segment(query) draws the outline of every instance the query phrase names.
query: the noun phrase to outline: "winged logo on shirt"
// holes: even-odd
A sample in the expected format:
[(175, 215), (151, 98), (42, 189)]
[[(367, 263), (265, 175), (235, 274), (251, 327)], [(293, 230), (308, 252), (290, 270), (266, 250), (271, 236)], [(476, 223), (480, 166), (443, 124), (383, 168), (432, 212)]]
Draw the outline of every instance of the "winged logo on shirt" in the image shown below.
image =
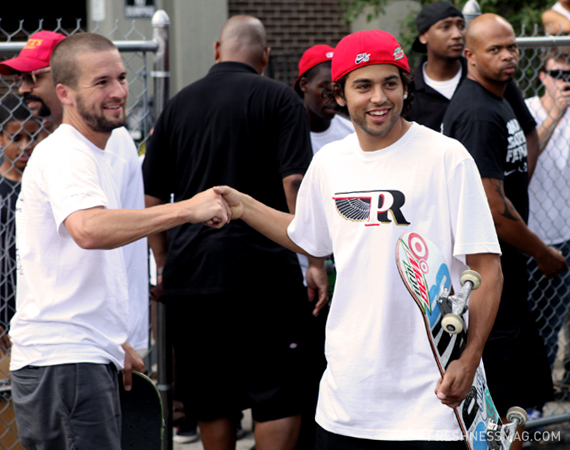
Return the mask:
[[(346, 220), (354, 222), (363, 222), (365, 226), (376, 226), (394, 222), (398, 225), (409, 225), (409, 223), (403, 215), (402, 208), (405, 202), (405, 197), (402, 192), (395, 190), (375, 190), (373, 191), (362, 191), (339, 193), (335, 194), (333, 198), (337, 212)], [(377, 208), (373, 208), (372, 205), (377, 205)]]

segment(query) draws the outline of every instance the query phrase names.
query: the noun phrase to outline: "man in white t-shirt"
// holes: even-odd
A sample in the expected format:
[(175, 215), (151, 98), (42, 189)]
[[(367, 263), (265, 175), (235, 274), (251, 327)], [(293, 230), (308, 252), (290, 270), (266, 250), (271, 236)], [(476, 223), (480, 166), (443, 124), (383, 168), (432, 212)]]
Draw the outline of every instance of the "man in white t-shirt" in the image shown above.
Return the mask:
[(570, 0), (559, 0), (549, 9), (543, 12), (542, 16), (542, 20), (546, 35), (547, 34), (551, 34), (555, 35), (562, 34), (566, 34), (570, 33)]
[[(499, 257), (500, 251), (490, 211), (475, 163), (461, 144), (423, 126), (403, 120), (402, 115), (410, 108), (409, 87), (412, 81), (406, 56), (391, 34), (376, 30), (358, 32), (345, 37), (336, 47), (332, 63), (333, 91), (337, 102), (351, 117), (356, 133), (328, 145), (314, 157), (299, 192), (295, 216), (282, 214), (228, 187), (217, 187), (215, 191), (223, 194), (232, 210), (232, 218), (239, 218), (272, 239), (294, 251), (324, 257), (334, 251), (337, 273), (336, 285), (327, 323), (326, 347), (327, 367), (321, 381), (317, 411), (317, 449), (352, 448), (463, 449), (462, 435), (451, 407), (456, 407), (468, 392), (498, 307), (502, 281)], [(461, 357), (448, 366), (445, 377), (441, 379), (430, 348), (422, 319), (401, 280), (394, 259), (397, 240), (404, 232), (415, 231), (426, 236), (440, 248), (451, 268), (452, 280), (457, 287), (459, 273), (468, 266), (482, 274), (483, 284), (471, 297), (469, 341)]]
[(113, 131), (124, 125), (128, 86), (125, 68), (119, 52), (112, 42), (97, 33), (79, 33), (62, 41), (55, 47), (50, 62), (51, 71), (58, 96), (63, 105), (63, 123), (46, 139), (29, 160), (16, 209), (18, 261), (17, 311), (11, 323), (12, 353), (12, 390), (20, 440), (26, 448), (59, 449), (120, 449), (120, 411), (117, 370), (123, 370), (123, 382), (128, 391), (132, 386), (131, 370), (144, 370), (144, 364), (127, 340), (129, 299), (126, 258), (120, 247), (154, 233), (188, 222), (203, 222), (218, 229), (228, 220), (229, 209), (222, 198), (211, 190), (186, 201), (147, 209), (122, 209), (121, 193), (111, 164), (116, 155), (106, 150)]
[[(63, 117), (63, 107), (56, 93), (51, 74), (50, 57), (56, 45), (67, 37), (60, 33), (44, 30), (31, 35), (24, 48), (17, 57), (0, 62), (0, 75), (15, 75), (19, 94), (35, 116), (43, 120), (44, 127), (51, 132), (61, 125)], [(142, 239), (123, 247), (129, 283), (129, 342), (142, 356), (148, 352), (149, 318), (148, 247), (146, 240)], [(105, 149), (106, 153), (115, 155), (109, 160), (113, 175), (119, 186), (122, 206), (127, 209), (140, 209), (145, 207), (143, 181), (136, 147), (126, 128), (120, 127), (113, 130)]]
[(310, 131), (313, 154), (317, 153), (323, 146), (330, 142), (341, 139), (354, 132), (354, 128), (351, 122), (337, 113), (335, 104), (323, 96), (323, 92), (331, 85), (331, 63), (334, 52), (334, 48), (327, 45), (316, 45), (306, 50), (299, 62), (299, 73), (293, 87), (303, 100), (310, 124)]
[[(570, 206), (567, 201), (570, 191), (570, 111), (568, 107), (570, 100), (570, 48), (554, 48), (545, 55), (543, 69), (538, 76), (545, 88), (543, 97), (537, 96), (527, 99), (527, 104), (537, 123), (542, 153), (539, 157), (534, 176), (529, 185), (529, 228), (537, 234), (546, 244), (554, 247), (561, 251), (568, 262), (570, 262)], [(529, 301), (537, 320), (538, 327), (545, 343), (551, 368), (553, 367), (558, 348), (558, 334), (564, 322), (570, 301), (570, 273), (566, 272), (554, 279), (545, 279), (533, 258), (529, 263)], [(567, 367), (565, 385), (570, 378), (570, 371)]]

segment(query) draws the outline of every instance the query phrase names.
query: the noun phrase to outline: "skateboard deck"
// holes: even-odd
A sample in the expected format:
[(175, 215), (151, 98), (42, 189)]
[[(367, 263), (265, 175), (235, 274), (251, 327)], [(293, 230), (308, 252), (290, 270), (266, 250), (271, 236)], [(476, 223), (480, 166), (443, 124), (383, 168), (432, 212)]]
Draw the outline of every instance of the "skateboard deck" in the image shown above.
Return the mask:
[(131, 391), (125, 391), (122, 382), (122, 374), (119, 375), (122, 419), (122, 427), (121, 446), (122, 450), (132, 449), (143, 450), (162, 450), (164, 424), (162, 404), (160, 394), (154, 382), (145, 375), (138, 372), (132, 372), (133, 382)]
[[(399, 272), (406, 287), (421, 311), (432, 351), (442, 377), (448, 365), (454, 360), (459, 358), (467, 341), (467, 329), (460, 315), (452, 314), (461, 322), (452, 335), (447, 331), (442, 323), (449, 310), (450, 293), (452, 289), (449, 268), (443, 255), (431, 241), (417, 233), (411, 232), (402, 235), (398, 241), (396, 251), (396, 260)], [(468, 448), (472, 450), (500, 449), (505, 450), (509, 449), (513, 441), (517, 425), (523, 425), (526, 420), (526, 413), (520, 408), (513, 408), (506, 417), (514, 423), (503, 424), (491, 398), (482, 365), (477, 370), (470, 390), (466, 398), (454, 411)], [(461, 290), (457, 297), (463, 296), (466, 301), (473, 286)]]
[(13, 403), (11, 397), (11, 391), (10, 372), (9, 368), (10, 362), (10, 354), (0, 355), (0, 449), (26, 450), (19, 441)]

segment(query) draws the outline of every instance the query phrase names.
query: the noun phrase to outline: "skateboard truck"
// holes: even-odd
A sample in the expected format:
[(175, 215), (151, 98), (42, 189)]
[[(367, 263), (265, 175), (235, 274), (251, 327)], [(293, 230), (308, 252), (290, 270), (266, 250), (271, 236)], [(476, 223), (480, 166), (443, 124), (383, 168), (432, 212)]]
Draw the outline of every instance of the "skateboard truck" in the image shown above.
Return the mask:
[(490, 450), (510, 450), (516, 436), (516, 432), (518, 427), (526, 424), (528, 417), (526, 412), (523, 408), (514, 406), (509, 409), (506, 416), (508, 422), (500, 426), (496, 423), (492, 423), (487, 426), (487, 430), (485, 436), (488, 446)]
[(481, 281), (481, 277), (476, 271), (470, 270), (465, 270), (460, 277), (461, 290), (457, 294), (450, 296), (441, 292), (438, 296), (438, 301), (444, 316), (442, 320), (442, 326), (449, 334), (460, 334), (465, 328), (465, 324), (462, 315), (467, 311), (468, 307), (467, 301), (472, 290), (479, 288)]

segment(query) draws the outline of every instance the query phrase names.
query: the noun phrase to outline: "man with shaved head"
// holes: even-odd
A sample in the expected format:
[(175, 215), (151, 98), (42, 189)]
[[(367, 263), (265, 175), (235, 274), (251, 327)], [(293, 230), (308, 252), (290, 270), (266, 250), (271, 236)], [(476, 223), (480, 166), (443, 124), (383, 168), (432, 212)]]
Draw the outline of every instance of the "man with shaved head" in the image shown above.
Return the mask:
[[(92, 33), (78, 33), (63, 40), (55, 47), (50, 61), (56, 93), (63, 105), (62, 124), (36, 147), (24, 172), (16, 209), (18, 265), (18, 284), (16, 312), (11, 322), (11, 364), (12, 392), (20, 441), (27, 450), (121, 450), (121, 418), (118, 371), (122, 369), (125, 389), (132, 388), (132, 370), (144, 370), (144, 363), (129, 343), (129, 282), (126, 256), (121, 247), (149, 235), (188, 222), (203, 222), (218, 228), (228, 221), (229, 210), (221, 197), (211, 190), (186, 201), (152, 208), (124, 209), (112, 162), (116, 154), (108, 148), (113, 131), (125, 124), (128, 87), (125, 67), (118, 49), (105, 37)], [(68, 73), (69, 64), (76, 70)]]
[[(464, 144), (477, 163), (492, 212), (502, 251), (501, 262), (504, 275), (504, 285), (499, 312), (483, 355), (491, 392), (500, 414), (504, 416), (508, 408), (516, 405), (527, 407), (544, 404), (552, 394), (552, 384), (545, 352), (528, 309), (526, 263), (528, 255), (534, 257), (540, 270), (550, 279), (568, 268), (560, 251), (547, 245), (527, 227), (528, 211), (528, 193), (527, 152), (525, 136), (510, 105), (503, 97), (506, 85), (513, 78), (518, 67), (519, 52), (513, 27), (502, 17), (492, 14), (484, 14), (475, 19), (467, 29), (465, 54), (468, 62), (468, 79), (463, 82), (451, 101), (443, 120), (443, 132)], [(510, 374), (525, 374), (519, 377)]]
[[(170, 307), (178, 376), (186, 417), (197, 420), (205, 449), (233, 449), (235, 445), (234, 412), (252, 408), (257, 448), (293, 449), (297, 440), (303, 397), (304, 374), (302, 360), (304, 345), (301, 334), (304, 321), (310, 319), (310, 306), (296, 255), (259, 234), (243, 222), (235, 222), (223, 232), (211, 233), (203, 226), (183, 226), (149, 240), (162, 278), (164, 299)], [(294, 211), (297, 190), (312, 157), (308, 121), (302, 101), (290, 87), (260, 75), (268, 63), (269, 53), (264, 25), (252, 16), (234, 16), (227, 21), (214, 45), (215, 64), (204, 78), (186, 87), (170, 100), (158, 120), (143, 165), (147, 206), (190, 197), (207, 186), (228, 184), (268, 203), (282, 212)], [(314, 285), (312, 272), (319, 274), (325, 295), (328, 284), (322, 259), (312, 259), (308, 277), (309, 287)]]

